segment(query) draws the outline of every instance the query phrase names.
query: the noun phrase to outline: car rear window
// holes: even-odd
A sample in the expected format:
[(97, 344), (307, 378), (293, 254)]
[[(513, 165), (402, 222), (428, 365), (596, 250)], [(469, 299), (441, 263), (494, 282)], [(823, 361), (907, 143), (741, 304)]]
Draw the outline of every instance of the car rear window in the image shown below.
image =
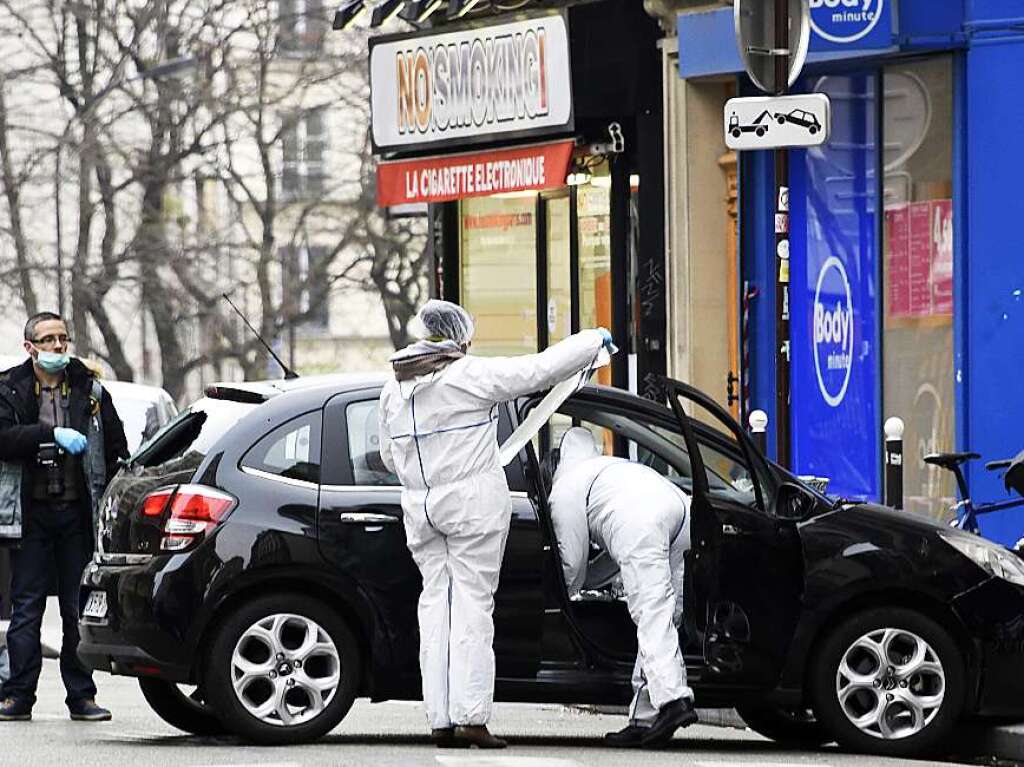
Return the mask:
[(182, 412), (168, 423), (143, 445), (132, 459), (132, 463), (148, 468), (156, 467), (169, 462), (188, 458), (190, 463), (194, 461), (196, 465), (207, 453), (216, 440), (258, 404), (203, 398)]

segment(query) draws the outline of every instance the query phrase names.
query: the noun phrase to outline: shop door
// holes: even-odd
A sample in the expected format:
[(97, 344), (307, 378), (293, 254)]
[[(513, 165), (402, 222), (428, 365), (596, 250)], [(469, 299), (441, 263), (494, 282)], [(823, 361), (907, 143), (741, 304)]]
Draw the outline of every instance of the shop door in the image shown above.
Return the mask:
[(576, 326), (574, 319), (578, 311), (573, 300), (572, 258), (571, 235), (572, 230), (570, 194), (566, 191), (554, 196), (544, 196), (540, 204), (545, 208), (543, 212), (546, 262), (539, 271), (546, 273), (545, 305), (539, 315), (542, 326), (538, 335), (547, 342), (541, 346), (549, 346), (571, 335)]
[[(554, 193), (542, 195), (538, 200), (538, 219), (541, 224), (538, 231), (538, 301), (538, 332), (539, 346), (542, 350), (566, 338), (578, 329), (578, 303), (574, 295), (575, 282), (572, 271), (575, 252), (572, 235), (575, 227), (570, 190), (561, 190)], [(544, 455), (551, 446), (557, 444), (563, 432), (572, 425), (571, 419), (556, 414), (540, 432), (535, 447)]]
[(803, 82), (805, 90), (829, 94), (833, 113), (832, 140), (824, 146), (793, 153), (790, 168), (791, 239), (792, 467), (796, 473), (831, 478), (830, 491), (847, 498), (878, 499), (880, 475), (879, 328), (879, 208), (878, 75), (873, 72), (858, 74), (826, 76)]

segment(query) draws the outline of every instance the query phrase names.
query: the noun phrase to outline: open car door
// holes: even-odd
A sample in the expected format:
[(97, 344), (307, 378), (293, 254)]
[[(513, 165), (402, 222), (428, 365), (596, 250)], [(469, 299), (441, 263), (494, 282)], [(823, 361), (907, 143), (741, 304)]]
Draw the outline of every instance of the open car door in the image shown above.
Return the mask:
[(778, 477), (743, 430), (722, 407), (696, 389), (673, 379), (665, 379), (669, 403), (680, 424), (688, 449), (692, 473), (691, 540), (687, 577), (693, 581), (693, 617), (701, 637), (706, 667), (703, 682), (708, 685), (764, 689), (775, 687), (779, 679), (801, 610), (803, 583), (803, 556), (796, 523), (773, 515)]

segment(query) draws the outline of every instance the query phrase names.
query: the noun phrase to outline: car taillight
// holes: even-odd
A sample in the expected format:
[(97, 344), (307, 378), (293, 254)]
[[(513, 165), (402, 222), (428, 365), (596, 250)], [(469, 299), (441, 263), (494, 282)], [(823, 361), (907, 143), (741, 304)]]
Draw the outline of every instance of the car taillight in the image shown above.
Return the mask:
[(142, 512), (143, 516), (152, 517), (158, 517), (162, 515), (173, 492), (173, 488), (159, 490), (154, 492), (145, 497), (142, 506)]
[(142, 512), (144, 516), (158, 516), (166, 514), (160, 548), (165, 551), (181, 551), (198, 541), (224, 519), (236, 503), (234, 497), (219, 490), (201, 485), (186, 484), (171, 490), (162, 489), (148, 495), (143, 501)]

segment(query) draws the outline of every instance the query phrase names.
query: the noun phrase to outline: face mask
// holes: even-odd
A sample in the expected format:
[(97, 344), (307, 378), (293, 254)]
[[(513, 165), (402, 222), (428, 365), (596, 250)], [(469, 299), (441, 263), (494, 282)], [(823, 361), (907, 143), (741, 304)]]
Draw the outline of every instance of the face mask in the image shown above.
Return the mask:
[(40, 350), (38, 353), (37, 361), (40, 368), (46, 372), (51, 373), (57, 373), (62, 371), (68, 366), (70, 359), (70, 355), (66, 354)]

